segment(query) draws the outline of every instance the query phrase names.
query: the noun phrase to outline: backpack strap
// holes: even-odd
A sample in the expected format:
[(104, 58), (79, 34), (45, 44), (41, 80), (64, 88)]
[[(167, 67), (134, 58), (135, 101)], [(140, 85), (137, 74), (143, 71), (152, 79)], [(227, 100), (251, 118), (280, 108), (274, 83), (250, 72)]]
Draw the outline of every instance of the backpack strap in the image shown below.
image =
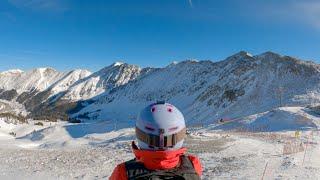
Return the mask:
[(182, 172), (186, 174), (194, 174), (198, 175), (194, 167), (192, 162), (191, 161), (188, 156), (184, 155), (182, 155), (181, 158), (181, 163), (179, 167), (177, 169), (181, 172)]
[(137, 159), (133, 159), (129, 161), (125, 162), (125, 166), (128, 179), (128, 180), (143, 179), (148, 179), (158, 177), (156, 178), (163, 179), (167, 179), (186, 180), (184, 179), (193, 180), (200, 180), (200, 178), (196, 172), (191, 161), (188, 156), (182, 155), (180, 161), (180, 165), (175, 168), (166, 170), (149, 170), (143, 165), (144, 164), (135, 160)]
[(132, 160), (125, 162), (125, 166), (128, 179), (129, 180), (133, 180), (140, 176), (149, 174), (152, 171), (147, 169), (146, 169), (143, 164), (143, 163), (136, 161), (136, 159), (132, 159)]

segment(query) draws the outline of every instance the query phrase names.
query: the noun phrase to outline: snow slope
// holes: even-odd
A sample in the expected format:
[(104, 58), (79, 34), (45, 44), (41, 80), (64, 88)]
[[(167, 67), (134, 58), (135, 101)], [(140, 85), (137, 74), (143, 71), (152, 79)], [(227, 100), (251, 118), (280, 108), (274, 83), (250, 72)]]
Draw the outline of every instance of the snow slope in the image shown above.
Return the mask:
[(216, 124), (211, 125), (211, 129), (230, 130), (234, 130), (243, 131), (245, 130), (255, 132), (262, 132), (285, 131), (308, 130), (316, 129), (320, 127), (320, 117), (309, 113), (310, 110), (308, 108), (300, 107), (282, 107), (280, 108), (276, 108), (272, 110), (257, 114), (251, 115), (246, 117), (231, 119), (224, 119), (221, 123), (220, 121), (212, 122)]
[[(0, 178), (9, 179), (13, 178), (52, 179), (107, 179), (116, 165), (122, 162), (134, 158), (130, 146), (131, 141), (135, 139), (133, 128), (116, 129), (110, 121), (93, 121), (82, 124), (71, 124), (59, 121), (55, 123), (44, 122), (44, 126), (36, 126), (31, 123), (15, 125), (0, 121), (0, 160), (5, 163), (0, 163)], [(274, 117), (268, 112), (251, 116), (244, 120), (243, 123), (257, 123), (266, 118), (270, 118), (270, 128), (263, 132), (241, 132), (230, 129), (222, 129), (213, 130), (213, 126), (194, 130), (189, 129), (190, 133), (187, 138), (185, 144), (190, 153), (199, 156), (204, 167), (203, 179), (316, 179), (320, 178), (320, 161), (319, 157), (320, 149), (320, 138), (318, 129), (301, 129), (299, 137), (295, 137), (295, 131), (287, 130), (278, 131), (277, 117), (288, 117), (283, 121), (288, 122), (293, 118), (298, 119), (303, 116), (318, 125), (320, 117), (300, 107), (285, 107), (274, 110)], [(285, 153), (285, 148), (289, 143), (293, 149), (300, 147), (296, 152)], [(13, 131), (18, 133), (15, 138), (6, 134)], [(294, 127), (296, 124), (288, 123)]]
[(106, 91), (110, 90), (115, 87), (125, 84), (134, 79), (140, 74), (141, 68), (133, 65), (129, 65), (125, 63), (117, 62), (100, 70), (94, 73), (87, 77), (83, 78), (77, 82), (72, 85), (62, 99), (72, 100), (71, 101), (87, 99), (94, 97)]
[(70, 87), (71, 86), (78, 81), (86, 77), (87, 77), (92, 74), (91, 72), (87, 70), (78, 69), (69, 72), (63, 77), (50, 86), (49, 88), (53, 96), (54, 95), (55, 95), (62, 92), (67, 91)]
[(134, 80), (104, 93), (97, 97), (90, 99), (96, 101), (80, 111), (77, 115), (94, 113), (94, 117), (98, 119), (117, 119), (120, 121), (127, 121), (137, 116), (137, 112), (145, 106), (157, 100), (166, 100), (181, 109), (185, 116), (189, 124), (195, 124), (204, 123), (209, 124), (221, 118), (235, 118), (248, 116), (254, 114), (265, 112), (280, 106), (307, 106), (307, 105), (320, 102), (319, 96), (320, 82), (320, 66), (314, 63), (301, 61), (295, 58), (280, 55), (270, 52), (255, 56), (250, 55), (246, 52), (240, 52), (220, 62), (202, 61), (184, 61), (176, 64), (172, 64), (164, 68), (154, 69), (138, 77)]

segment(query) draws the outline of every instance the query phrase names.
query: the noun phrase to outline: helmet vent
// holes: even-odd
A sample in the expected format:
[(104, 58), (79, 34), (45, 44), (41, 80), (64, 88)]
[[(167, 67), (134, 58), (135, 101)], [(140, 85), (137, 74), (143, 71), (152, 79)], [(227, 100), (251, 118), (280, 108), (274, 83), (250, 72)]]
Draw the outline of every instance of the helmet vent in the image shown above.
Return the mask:
[(178, 129), (178, 127), (172, 127), (174, 128), (170, 128), (169, 131), (170, 132), (174, 131)]
[(154, 131), (155, 129), (151, 127), (145, 126), (145, 129), (150, 131)]
[(163, 104), (167, 103), (163, 100), (159, 100), (161, 101), (157, 101), (156, 104)]
[(169, 112), (172, 112), (172, 108), (167, 108), (168, 113)]

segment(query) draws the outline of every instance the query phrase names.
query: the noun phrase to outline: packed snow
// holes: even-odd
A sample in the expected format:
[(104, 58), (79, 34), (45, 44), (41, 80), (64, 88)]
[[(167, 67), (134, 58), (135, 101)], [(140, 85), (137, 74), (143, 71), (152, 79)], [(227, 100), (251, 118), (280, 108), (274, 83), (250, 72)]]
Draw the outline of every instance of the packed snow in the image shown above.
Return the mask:
[[(302, 107), (283, 107), (274, 110), (246, 117), (241, 119), (218, 122), (207, 127), (195, 127), (189, 126), (189, 133), (185, 145), (189, 149), (189, 153), (199, 156), (204, 167), (203, 179), (303, 179), (320, 179), (320, 148), (319, 144), (320, 138), (318, 129), (320, 121), (320, 116)], [(132, 127), (116, 126), (113, 121), (89, 121), (78, 124), (73, 124), (61, 121), (55, 122), (49, 122), (41, 121), (43, 126), (34, 124), (39, 121), (29, 120), (28, 124), (9, 124), (2, 120), (0, 122), (0, 158), (1, 162), (0, 167), (0, 178), (7, 179), (104, 179), (109, 177), (116, 164), (133, 158), (130, 145), (131, 141), (135, 140), (134, 130)], [(235, 123), (244, 125), (248, 128), (240, 129), (236, 126), (232, 127)], [(265, 123), (269, 126), (260, 126), (260, 125)], [(283, 121), (279, 125), (277, 121)], [(301, 118), (307, 118), (300, 121)]]

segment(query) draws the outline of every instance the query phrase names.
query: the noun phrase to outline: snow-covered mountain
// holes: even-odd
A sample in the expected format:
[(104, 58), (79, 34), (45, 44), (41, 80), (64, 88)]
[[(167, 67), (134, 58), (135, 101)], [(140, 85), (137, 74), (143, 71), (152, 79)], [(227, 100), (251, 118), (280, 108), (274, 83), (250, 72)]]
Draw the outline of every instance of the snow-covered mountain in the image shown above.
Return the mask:
[[(144, 106), (157, 100), (166, 100), (178, 106), (183, 112), (190, 123), (213, 122), (220, 118), (234, 118), (253, 114), (266, 111), (279, 106), (291, 106), (306, 105), (319, 102), (320, 66), (314, 63), (302, 61), (292, 57), (284, 56), (269, 52), (255, 56), (253, 56), (246, 52), (240, 52), (220, 62), (202, 61), (185, 61), (152, 71), (123, 86), (120, 86), (98, 98), (96, 102), (82, 109), (79, 114), (91, 112), (93, 117), (97, 117), (102, 119), (106, 117), (125, 121), (136, 116), (137, 112)], [(122, 109), (126, 109), (125, 113)]]
[(24, 72), (20, 70), (11, 70), (3, 72), (0, 75), (0, 89), (7, 90), (12, 90), (12, 89), (16, 90), (18, 94), (25, 92), (37, 90), (35, 91), (42, 91), (46, 89), (52, 84), (58, 80), (62, 77), (63, 77), (64, 73), (59, 72), (51, 68), (38, 68), (25, 72)]
[[(86, 100), (97, 96), (116, 87), (123, 85), (139, 76), (142, 69), (137, 66), (124, 63), (117, 62), (94, 73), (84, 70), (79, 69), (68, 72), (59, 72), (51, 68), (40, 68), (25, 72), (18, 70), (11, 70), (0, 73), (0, 99), (11, 100), (25, 105), (27, 110), (32, 114), (35, 113), (48, 114), (47, 110), (50, 109), (50, 116), (61, 108), (65, 111), (67, 109), (72, 109), (77, 103), (75, 102), (82, 100)], [(58, 118), (62, 118), (59, 115)]]
[(73, 117), (82, 117), (102, 119), (114, 119), (125, 124), (129, 119), (134, 118), (139, 110), (144, 106), (157, 100), (166, 100), (181, 108), (189, 123), (212, 122), (220, 118), (233, 118), (241, 116), (246, 116), (267, 111), (275, 107), (297, 105), (302, 106), (319, 102), (320, 65), (312, 62), (304, 61), (288, 56), (283, 56), (270, 52), (254, 56), (246, 52), (242, 51), (219, 62), (189, 60), (171, 64), (162, 68), (141, 68), (137, 66), (118, 62), (92, 73), (86, 70), (78, 70), (62, 73), (49, 68), (42, 68), (24, 72), (20, 70), (12, 70), (0, 73), (0, 99), (16, 101), (25, 105), (27, 110), (31, 112), (39, 111), (46, 112), (64, 111)]
[(65, 99), (73, 101), (78, 100), (83, 100), (91, 98), (111, 89), (125, 84), (139, 76), (141, 69), (137, 66), (124, 63), (117, 62), (96, 72), (78, 81), (71, 86), (63, 97)]
[(83, 79), (83, 78), (87, 77), (92, 74), (91, 72), (87, 70), (78, 69), (69, 72), (64, 76), (49, 87), (49, 88), (52, 93), (52, 95), (58, 94), (58, 93), (66, 91), (75, 83), (79, 80)]

